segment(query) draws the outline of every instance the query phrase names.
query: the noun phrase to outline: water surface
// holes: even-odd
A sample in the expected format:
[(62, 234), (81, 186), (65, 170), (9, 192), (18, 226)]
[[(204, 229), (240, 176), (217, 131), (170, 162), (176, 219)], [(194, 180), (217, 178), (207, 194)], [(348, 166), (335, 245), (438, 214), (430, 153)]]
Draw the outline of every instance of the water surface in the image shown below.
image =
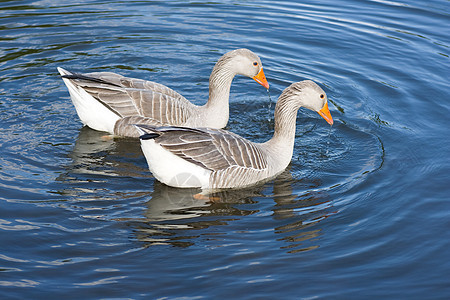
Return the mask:
[[(449, 141), (449, 28), (449, 2), (444, 0), (426, 1), (265, 1), (192, 1), (29, 1), (3, 1), (0, 5), (0, 206), (0, 293), (4, 299), (97, 298), (278, 299), (335, 298), (446, 299), (450, 296)], [(55, 67), (60, 66), (77, 72), (108, 71), (164, 83), (199, 105), (207, 100), (209, 72), (219, 57), (229, 50), (246, 47), (261, 56), (273, 101), (289, 83), (312, 78), (326, 90), (335, 124), (331, 128), (317, 114), (301, 109), (297, 119), (296, 145), (290, 167), (276, 179), (244, 190), (219, 192), (202, 201), (192, 197), (199, 191), (170, 188), (156, 181), (148, 170), (138, 142), (132, 139), (107, 139), (103, 133), (83, 128)], [(236, 76), (231, 89), (229, 129), (254, 141), (269, 140), (273, 129), (273, 102), (270, 106), (266, 91), (250, 79)]]

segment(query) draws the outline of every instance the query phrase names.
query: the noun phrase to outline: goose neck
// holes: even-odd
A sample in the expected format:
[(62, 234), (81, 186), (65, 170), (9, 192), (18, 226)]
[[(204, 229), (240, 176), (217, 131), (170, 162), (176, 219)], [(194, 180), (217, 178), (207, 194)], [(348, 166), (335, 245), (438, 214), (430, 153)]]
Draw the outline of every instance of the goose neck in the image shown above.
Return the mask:
[(275, 108), (275, 117), (274, 115), (275, 123), (274, 134), (272, 138), (267, 142), (267, 146), (276, 153), (277, 151), (281, 156), (283, 152), (284, 153), (292, 155), (294, 145), (296, 128), (296, 120), (297, 112), (299, 107), (292, 102), (279, 100)]
[(221, 67), (216, 65), (211, 74), (209, 81), (209, 99), (207, 105), (212, 106), (217, 106), (217, 105), (221, 106), (225, 104), (228, 108), (228, 103), (230, 92), (231, 84), (235, 74), (229, 70), (225, 65)]

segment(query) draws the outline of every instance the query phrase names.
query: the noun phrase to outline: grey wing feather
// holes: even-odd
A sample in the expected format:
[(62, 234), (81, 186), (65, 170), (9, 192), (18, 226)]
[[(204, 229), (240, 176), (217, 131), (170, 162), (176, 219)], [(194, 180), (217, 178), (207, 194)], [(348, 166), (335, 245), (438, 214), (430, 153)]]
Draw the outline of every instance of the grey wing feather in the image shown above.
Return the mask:
[(212, 171), (217, 171), (226, 169), (232, 167), (261, 170), (267, 168), (267, 162), (258, 144), (255, 144), (233, 133), (222, 130), (206, 129), (197, 129), (170, 127), (178, 129), (165, 130), (163, 127), (156, 130), (162, 135), (154, 140), (168, 150), (180, 157)]
[(136, 124), (143, 125), (158, 126), (162, 126), (161, 122), (157, 120), (151, 118), (138, 116), (130, 116), (119, 119), (115, 124), (114, 129), (114, 134), (118, 136), (137, 137), (141, 135), (135, 126)]
[(166, 95), (173, 98), (184, 98), (182, 95), (164, 85), (155, 82), (134, 78), (125, 77), (121, 75), (115, 73), (109, 72), (95, 72), (83, 74), (83, 75), (100, 79), (106, 81), (124, 88), (136, 89), (147, 90), (151, 90), (158, 93)]
[(184, 125), (191, 114), (194, 105), (184, 98), (176, 98), (163, 94), (149, 90), (140, 90), (126, 89), (127, 93), (130, 99), (132, 99), (133, 103), (137, 112), (140, 116), (149, 117), (159, 121), (162, 125)]
[(188, 118), (194, 105), (181, 95), (173, 90), (161, 84), (149, 81), (138, 79), (125, 77), (121, 75), (109, 72), (96, 72), (83, 74), (82, 76), (95, 78), (101, 81), (92, 81), (84, 79), (71, 79), (74, 84), (80, 87), (107, 107), (121, 117), (142, 116), (152, 118), (162, 124), (182, 125)]

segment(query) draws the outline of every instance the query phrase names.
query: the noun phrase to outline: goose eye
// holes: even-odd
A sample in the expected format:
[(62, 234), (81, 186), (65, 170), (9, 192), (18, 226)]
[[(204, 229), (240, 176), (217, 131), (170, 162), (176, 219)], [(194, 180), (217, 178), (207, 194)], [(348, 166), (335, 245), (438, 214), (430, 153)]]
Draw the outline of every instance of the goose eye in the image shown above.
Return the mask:
[(254, 67), (255, 66), (258, 66), (258, 62), (254, 61), (256, 62), (253, 62)]
[(324, 94), (321, 94), (320, 97), (322, 99), (325, 97)]

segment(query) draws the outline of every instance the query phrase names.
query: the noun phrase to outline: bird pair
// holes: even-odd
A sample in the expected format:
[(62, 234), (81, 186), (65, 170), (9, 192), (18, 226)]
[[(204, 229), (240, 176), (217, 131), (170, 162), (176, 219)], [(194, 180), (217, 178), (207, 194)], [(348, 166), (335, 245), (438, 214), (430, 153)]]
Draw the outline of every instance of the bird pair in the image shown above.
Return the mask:
[(229, 96), (232, 79), (238, 74), (252, 78), (268, 89), (269, 85), (265, 77), (260, 58), (248, 49), (237, 49), (224, 54), (214, 66), (209, 81), (209, 98), (206, 104), (202, 106), (195, 105), (178, 93), (163, 85), (154, 82), (125, 77), (111, 72), (101, 72), (82, 74), (72, 73), (61, 68), (58, 69), (69, 91), (73, 103), (82, 122), (93, 129), (119, 136), (140, 137), (142, 149), (150, 170), (158, 180), (170, 186), (185, 188), (200, 188), (207, 191), (226, 188), (243, 188), (273, 178), (284, 170), (291, 161), (295, 139), (296, 117), (299, 108), (304, 107), (317, 112), (332, 126), (333, 121), (328, 108), (326, 93), (315, 83), (309, 80), (293, 83), (282, 92), (275, 107), (275, 125), (273, 138), (263, 143), (254, 143), (234, 133), (221, 129), (226, 126), (229, 116)]

